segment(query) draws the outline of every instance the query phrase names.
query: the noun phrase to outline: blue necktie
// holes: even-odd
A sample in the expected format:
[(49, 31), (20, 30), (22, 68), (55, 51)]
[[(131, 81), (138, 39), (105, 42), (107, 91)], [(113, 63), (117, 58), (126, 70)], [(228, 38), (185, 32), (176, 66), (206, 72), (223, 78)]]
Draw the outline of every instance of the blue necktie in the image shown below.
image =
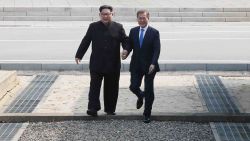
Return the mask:
[(141, 29), (139, 40), (140, 44), (140, 49), (142, 47), (143, 39), (144, 29)]

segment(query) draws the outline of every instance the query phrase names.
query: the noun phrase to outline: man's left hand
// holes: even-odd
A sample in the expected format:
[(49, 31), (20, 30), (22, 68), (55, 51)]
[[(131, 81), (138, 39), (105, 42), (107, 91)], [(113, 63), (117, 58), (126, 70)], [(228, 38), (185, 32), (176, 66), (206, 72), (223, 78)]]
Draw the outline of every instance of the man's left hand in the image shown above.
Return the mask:
[(151, 64), (149, 68), (149, 70), (148, 74), (150, 74), (154, 71), (155, 67), (155, 65)]

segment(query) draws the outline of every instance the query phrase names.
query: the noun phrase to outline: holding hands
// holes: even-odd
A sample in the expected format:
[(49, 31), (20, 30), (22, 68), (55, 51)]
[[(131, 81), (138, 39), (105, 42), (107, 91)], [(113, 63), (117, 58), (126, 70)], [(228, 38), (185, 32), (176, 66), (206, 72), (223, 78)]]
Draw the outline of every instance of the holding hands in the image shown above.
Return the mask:
[(125, 60), (128, 56), (128, 51), (127, 50), (123, 50), (121, 56), (122, 60)]

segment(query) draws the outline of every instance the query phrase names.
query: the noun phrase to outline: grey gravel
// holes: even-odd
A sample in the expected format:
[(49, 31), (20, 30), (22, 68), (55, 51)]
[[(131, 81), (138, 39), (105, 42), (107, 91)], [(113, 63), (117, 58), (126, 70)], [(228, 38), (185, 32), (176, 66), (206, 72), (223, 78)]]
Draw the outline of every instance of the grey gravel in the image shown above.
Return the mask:
[(81, 141), (85, 140), (88, 141), (98, 140), (103, 141), (103, 140), (114, 141), (147, 141), (151, 140), (178, 141), (215, 141), (214, 137), (209, 124), (200, 123), (182, 122), (165, 122), (153, 121), (149, 124), (146, 124), (141, 121), (117, 120), (106, 120), (104, 121), (73, 121), (55, 122), (45, 123), (41, 122), (37, 123), (30, 123), (29, 125), (20, 138), (19, 141), (43, 141), (47, 140), (60, 141), (67, 141), (71, 140), (74, 141)]

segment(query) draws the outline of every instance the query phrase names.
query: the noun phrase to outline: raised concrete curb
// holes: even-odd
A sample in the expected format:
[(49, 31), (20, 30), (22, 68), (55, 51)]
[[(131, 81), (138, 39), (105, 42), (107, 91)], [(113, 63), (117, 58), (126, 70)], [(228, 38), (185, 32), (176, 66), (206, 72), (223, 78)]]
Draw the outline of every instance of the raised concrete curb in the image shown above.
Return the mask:
[(0, 100), (6, 95), (8, 91), (9, 91), (13, 88), (18, 84), (18, 81), (16, 71), (0, 71)]
[[(94, 117), (88, 116), (85, 114), (49, 114), (41, 113), (43, 114), (23, 113), (3, 113), (5, 114), (0, 114), (0, 122), (5, 123), (12, 123), (33, 122), (45, 122), (73, 120), (109, 120), (113, 119), (118, 120), (140, 120), (142, 119), (142, 115), (141, 115), (118, 113), (114, 116), (102, 115), (97, 116), (99, 117)], [(214, 113), (154, 113), (154, 114), (151, 119), (153, 120), (160, 121), (176, 121), (197, 122), (240, 122), (242, 123), (247, 122), (245, 123), (250, 122), (250, 114), (242, 114)]]
[[(159, 63), (161, 71), (250, 71), (250, 64), (228, 64), (202, 63)], [(61, 63), (56, 64), (36, 63), (0, 63), (0, 70), (21, 70), (30, 71), (28, 70), (37, 71), (89, 71), (89, 64), (87, 63), (76, 65), (78, 64), (67, 64)], [(122, 63), (121, 67), (121, 71), (129, 71), (129, 64), (127, 63)]]

